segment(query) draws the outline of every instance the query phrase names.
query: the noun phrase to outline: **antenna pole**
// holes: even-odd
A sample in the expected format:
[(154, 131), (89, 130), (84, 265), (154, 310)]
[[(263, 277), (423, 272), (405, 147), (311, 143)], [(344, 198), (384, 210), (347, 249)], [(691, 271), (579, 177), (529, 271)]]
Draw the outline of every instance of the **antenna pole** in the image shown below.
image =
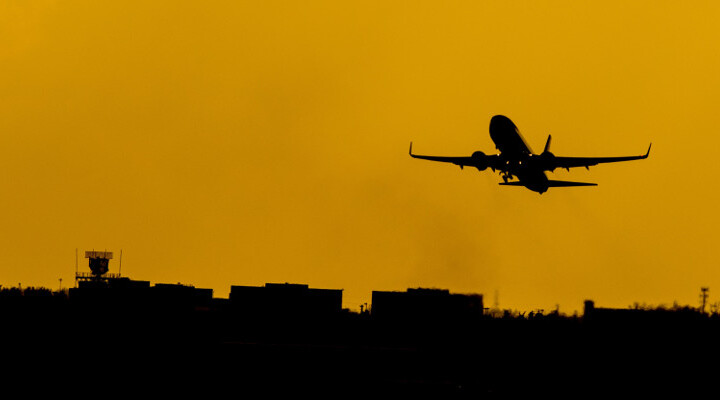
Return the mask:
[(76, 262), (75, 281), (75, 286), (77, 289), (78, 265), (78, 250), (76, 247)]
[(121, 249), (119, 261), (119, 266), (118, 275), (119, 277), (121, 273), (122, 259), (122, 249)]
[(701, 290), (700, 298), (701, 302), (701, 310), (700, 308), (701, 313), (705, 314), (705, 309), (708, 296), (709, 287), (702, 287)]

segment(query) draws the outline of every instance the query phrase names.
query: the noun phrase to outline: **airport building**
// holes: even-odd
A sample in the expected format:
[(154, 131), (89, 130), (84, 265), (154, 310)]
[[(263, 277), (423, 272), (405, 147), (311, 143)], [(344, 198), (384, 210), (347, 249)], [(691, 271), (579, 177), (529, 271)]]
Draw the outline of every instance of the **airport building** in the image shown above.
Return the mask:
[(342, 310), (342, 289), (316, 289), (304, 284), (274, 283), (267, 283), (263, 286), (231, 286), (229, 299), (230, 305), (234, 312), (250, 317), (258, 317), (263, 316), (272, 317), (291, 316), (304, 317), (323, 317), (339, 314)]
[(122, 276), (118, 273), (109, 273), (109, 262), (113, 257), (113, 253), (105, 251), (86, 251), (85, 256), (89, 261), (90, 273), (76, 272), (76, 287), (69, 290), (69, 299), (72, 304), (85, 308), (110, 311), (117, 310), (136, 312), (145, 311), (189, 311), (198, 308), (206, 308), (211, 305), (213, 294), (212, 289), (200, 289), (190, 285), (174, 284), (156, 284), (152, 286), (149, 281), (135, 280)]
[(435, 320), (471, 321), (480, 319), (483, 314), (483, 298), (481, 294), (454, 294), (444, 289), (411, 288), (404, 292), (386, 291), (373, 291), (371, 315), (375, 320), (401, 320), (405, 321), (410, 320), (422, 321)]

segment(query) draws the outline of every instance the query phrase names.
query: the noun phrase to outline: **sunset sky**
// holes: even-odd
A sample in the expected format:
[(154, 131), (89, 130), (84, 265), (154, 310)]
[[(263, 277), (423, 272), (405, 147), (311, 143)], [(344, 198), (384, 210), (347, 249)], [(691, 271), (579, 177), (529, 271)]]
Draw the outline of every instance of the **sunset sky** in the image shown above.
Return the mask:
[[(431, 287), (462, 293), (482, 293), (490, 307), (496, 296), (502, 308), (580, 310), (586, 298), (606, 307), (625, 307), (633, 303), (698, 305), (700, 287), (709, 286), (710, 302), (720, 301), (720, 196), (718, 149), (720, 137), (720, 3), (712, 1), (450, 1), (31, 1), (0, 1), (0, 286), (73, 286), (76, 247), (80, 252), (80, 271), (88, 271), (84, 250), (114, 250), (110, 271), (117, 272), (119, 251), (123, 249), (122, 275), (155, 283), (182, 283), (215, 290), (215, 297), (227, 297), (231, 285), (261, 285), (267, 282), (305, 283), (318, 288), (344, 289), (344, 306), (354, 309), (371, 300), (371, 291)], [(466, 156), (475, 151), (495, 152), (487, 127), (495, 113), (511, 117), (535, 152), (541, 152), (548, 134), (553, 134), (552, 152), (568, 156), (642, 155), (653, 142), (649, 159), (553, 173), (551, 178), (598, 183), (597, 187), (557, 188), (540, 195), (523, 188), (498, 186), (499, 174), (413, 159), (407, 153), (410, 140), (419, 154)]]

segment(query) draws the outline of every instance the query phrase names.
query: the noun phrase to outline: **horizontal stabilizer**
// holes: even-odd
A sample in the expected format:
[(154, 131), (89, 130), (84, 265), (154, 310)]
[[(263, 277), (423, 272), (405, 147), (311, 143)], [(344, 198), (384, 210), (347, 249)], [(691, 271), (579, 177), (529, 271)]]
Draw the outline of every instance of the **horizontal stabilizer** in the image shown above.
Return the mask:
[(595, 183), (577, 182), (568, 181), (564, 181), (548, 180), (548, 187), (560, 187), (581, 186), (597, 186), (597, 184)]
[[(548, 187), (560, 187), (583, 186), (597, 186), (597, 184), (595, 183), (578, 182), (566, 181), (548, 180)], [(502, 182), (498, 185), (511, 186), (524, 186), (526, 184), (518, 181), (513, 182)]]

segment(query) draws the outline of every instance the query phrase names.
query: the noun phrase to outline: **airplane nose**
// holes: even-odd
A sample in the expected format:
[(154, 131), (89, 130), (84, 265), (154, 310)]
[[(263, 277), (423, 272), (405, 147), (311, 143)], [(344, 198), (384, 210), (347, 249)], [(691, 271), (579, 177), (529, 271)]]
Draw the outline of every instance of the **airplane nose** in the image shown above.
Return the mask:
[(514, 123), (507, 117), (503, 115), (496, 115), (491, 118), (490, 125), (490, 132), (497, 131), (512, 130), (516, 129)]

